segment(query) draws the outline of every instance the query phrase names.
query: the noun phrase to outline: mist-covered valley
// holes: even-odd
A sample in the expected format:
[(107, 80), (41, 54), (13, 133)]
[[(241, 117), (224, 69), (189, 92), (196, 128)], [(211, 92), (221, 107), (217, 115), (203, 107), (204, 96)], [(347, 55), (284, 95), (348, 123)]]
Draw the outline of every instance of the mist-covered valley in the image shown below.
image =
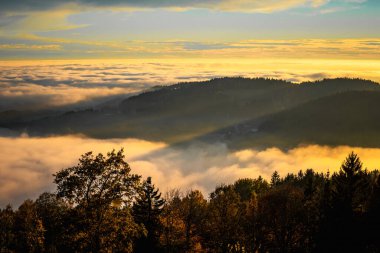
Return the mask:
[(23, 201), (28, 198), (34, 199), (43, 192), (55, 192), (52, 175), (60, 170), (77, 164), (80, 156), (88, 151), (105, 154), (113, 149), (123, 148), (126, 156), (125, 160), (130, 164), (133, 173), (141, 175), (145, 178), (149, 176), (153, 178), (156, 186), (164, 193), (174, 189), (179, 189), (184, 192), (191, 189), (199, 189), (206, 196), (218, 185), (231, 183), (241, 178), (256, 178), (260, 176), (269, 180), (274, 171), (278, 171), (280, 175), (285, 176), (289, 173), (297, 173), (311, 168), (317, 172), (330, 173), (338, 171), (343, 160), (350, 152), (355, 151), (364, 162), (364, 167), (370, 170), (379, 169), (379, 163), (380, 149), (343, 146), (334, 147), (313, 145), (299, 147), (285, 151), (275, 147), (262, 150), (251, 148), (235, 151), (230, 151), (224, 143), (205, 144), (193, 142), (190, 146), (178, 148), (161, 142), (152, 142), (135, 139), (110, 139), (104, 140), (87, 138), (82, 136), (30, 137), (23, 137), (0, 137), (0, 143), (2, 150), (0, 157), (1, 161), (0, 180), (0, 205), (4, 206), (10, 203), (16, 207)]
[(98, 0), (0, 0), (0, 252), (14, 253), (103, 252), (147, 253), (298, 253), (343, 252), (380, 253), (380, 114), (380, 9), (379, 0), (125, 0), (102, 1)]
[[(378, 168), (379, 146), (379, 120), (377, 109), (380, 105), (380, 87), (378, 83), (361, 79), (339, 78), (295, 83), (277, 79), (233, 77), (229, 78), (216, 78), (204, 81), (195, 81), (170, 85), (159, 85), (147, 82), (143, 85), (118, 85), (121, 91), (103, 84), (96, 85), (109, 92), (98, 92), (96, 97), (91, 96), (91, 88), (83, 84), (82, 91), (77, 94), (72, 90), (51, 96), (53, 100), (43, 98), (46, 103), (44, 107), (36, 107), (14, 100), (0, 114), (0, 144), (2, 148), (2, 161), (0, 196), (2, 206), (10, 202), (16, 205), (26, 198), (34, 198), (44, 191), (54, 191), (51, 175), (61, 169), (76, 164), (80, 155), (88, 151), (105, 153), (113, 149), (125, 148), (126, 158), (133, 171), (146, 177), (151, 176), (163, 192), (176, 188), (184, 190), (197, 188), (207, 195), (217, 185), (232, 182), (240, 178), (254, 178), (260, 175), (267, 179), (276, 170), (282, 175), (312, 168), (319, 172), (333, 172), (338, 170), (341, 162), (350, 151), (357, 152), (370, 170)], [(51, 102), (64, 97), (70, 98), (74, 94), (80, 97), (61, 103)], [(76, 89), (81, 86), (77, 81), (72, 86)], [(42, 98), (32, 96), (37, 101)]]
[(131, 93), (108, 98), (107, 102), (103, 101), (93, 105), (72, 110), (61, 108), (57, 110), (50, 109), (17, 111), (8, 110), (1, 113), (0, 127), (4, 128), (2, 132), (30, 136), (81, 135), (98, 139), (121, 138), (135, 138), (149, 141), (162, 142), (177, 146), (186, 146), (193, 142), (224, 143), (232, 150), (251, 148), (263, 149), (274, 147), (285, 149), (294, 148), (300, 145), (323, 145), (338, 146), (343, 145), (376, 148), (380, 144), (378, 132), (380, 124), (377, 109), (380, 102), (380, 87), (378, 83), (360, 79), (338, 78), (296, 84), (288, 81), (273, 79), (232, 77), (234, 78), (217, 78), (206, 81), (180, 83), (172, 85), (150, 88), (135, 95)]

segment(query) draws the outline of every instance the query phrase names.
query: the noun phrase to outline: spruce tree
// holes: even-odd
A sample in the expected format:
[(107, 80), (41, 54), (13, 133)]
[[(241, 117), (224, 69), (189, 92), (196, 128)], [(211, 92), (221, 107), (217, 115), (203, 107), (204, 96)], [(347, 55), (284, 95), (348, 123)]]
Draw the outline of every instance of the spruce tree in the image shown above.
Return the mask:
[(331, 195), (331, 213), (328, 214), (327, 221), (327, 230), (330, 236), (325, 238), (323, 251), (336, 252), (364, 252), (365, 247), (364, 240), (361, 239), (364, 232), (362, 224), (362, 220), (364, 209), (365, 198), (367, 194), (367, 190), (365, 172), (362, 168), (362, 163), (358, 155), (353, 152), (351, 152), (342, 164), (339, 172), (334, 174), (332, 178)]
[(279, 185), (281, 181), (279, 173), (276, 171), (275, 170), (271, 177), (270, 185), (273, 187), (277, 186)]
[(146, 181), (145, 181), (133, 207), (133, 215), (136, 222), (144, 225), (147, 231), (147, 236), (138, 241), (136, 248), (136, 252), (157, 252), (158, 238), (158, 231), (160, 226), (160, 222), (159, 217), (162, 211), (163, 206), (165, 202), (163, 198), (161, 198), (161, 193), (155, 187), (152, 183), (151, 177), (148, 177)]
[(365, 182), (364, 172), (362, 168), (362, 163), (358, 155), (353, 152), (351, 152), (342, 164), (339, 172), (333, 176), (333, 189), (332, 193), (333, 197), (333, 202), (340, 216), (343, 215), (352, 216), (354, 212), (361, 212), (363, 207), (363, 198), (365, 198), (364, 194), (366, 185)]

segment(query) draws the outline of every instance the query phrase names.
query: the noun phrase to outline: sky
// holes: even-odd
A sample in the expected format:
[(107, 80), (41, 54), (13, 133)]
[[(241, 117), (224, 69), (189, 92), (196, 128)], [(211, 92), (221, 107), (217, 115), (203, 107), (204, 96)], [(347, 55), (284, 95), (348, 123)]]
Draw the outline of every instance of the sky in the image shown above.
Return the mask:
[(34, 59), (62, 59), (157, 58), (161, 59), (174, 58), (178, 59), (191, 58), (298, 58), (371, 59), (378, 60), (380, 56), (380, 2), (376, 0), (200, 0), (112, 0), (108, 1), (94, 0), (68, 0), (64, 1), (54, 0), (49, 1), (41, 0), (0, 0), (0, 59), (15, 59), (19, 60)]

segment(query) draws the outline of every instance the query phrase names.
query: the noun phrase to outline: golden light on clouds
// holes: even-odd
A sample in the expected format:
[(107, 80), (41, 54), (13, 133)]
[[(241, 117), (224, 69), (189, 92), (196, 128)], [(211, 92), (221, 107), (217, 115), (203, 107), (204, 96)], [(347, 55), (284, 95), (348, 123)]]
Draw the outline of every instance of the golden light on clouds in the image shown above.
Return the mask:
[(106, 153), (114, 149), (124, 148), (127, 162), (131, 165), (132, 171), (145, 177), (152, 176), (155, 183), (164, 192), (173, 188), (180, 188), (184, 190), (192, 188), (200, 189), (206, 194), (212, 191), (217, 184), (224, 183), (230, 183), (240, 178), (254, 178), (260, 175), (268, 179), (276, 169), (282, 176), (311, 168), (319, 172), (337, 172), (344, 158), (352, 151), (357, 152), (364, 163), (365, 167), (371, 170), (379, 168), (380, 162), (380, 149), (349, 147), (308, 146), (295, 148), (288, 151), (283, 151), (277, 148), (271, 148), (264, 150), (257, 150), (251, 149), (236, 151), (229, 151), (224, 144), (209, 144), (195, 143), (185, 148), (174, 148), (163, 143), (151, 142), (135, 139), (117, 139), (99, 140), (75, 136), (61, 136), (59, 137), (33, 138), (27, 137), (14, 138), (0, 137), (0, 146), (2, 151), (0, 157), (2, 163), (0, 173), (0, 205), (4, 205), (9, 202), (18, 204), (27, 197), (34, 198), (44, 191), (50, 191), (54, 190), (52, 174), (63, 168), (75, 165), (80, 155), (89, 151)]
[(58, 37), (48, 38), (25, 33), (21, 33), (11, 38), (22, 40), (29, 40), (31, 44), (19, 43), (0, 43), (0, 49), (9, 50), (13, 50), (17, 53), (16, 49), (39, 49), (44, 49), (48, 52), (54, 50), (60, 49), (62, 54), (70, 58), (84, 59), (88, 58), (93, 60), (97, 58), (112, 59), (154, 59), (158, 60), (177, 59), (181, 59), (185, 61), (188, 59), (196, 59), (200, 61), (204, 59), (223, 59), (228, 60), (232, 58), (243, 60), (274, 59), (307, 59), (374, 60), (379, 61), (380, 57), (380, 39), (363, 38), (359, 39), (303, 39), (271, 40), (238, 40), (227, 42), (207, 41), (169, 40), (165, 41), (123, 40), (109, 40), (102, 38), (95, 38), (87, 40), (62, 38)]
[(380, 82), (380, 61), (372, 59), (368, 60), (321, 59), (271, 58), (262, 58), (198, 59), (171, 59), (159, 60), (155, 59), (61, 60), (53, 61), (49, 60), (33, 61), (0, 61), (0, 97), (2, 101), (0, 108), (4, 110), (10, 109), (41, 108), (48, 106), (59, 106), (85, 102), (90, 102), (94, 100), (120, 95), (127, 96), (149, 89), (157, 85), (168, 85), (180, 82), (202, 81), (225, 76), (259, 77), (283, 79), (297, 83), (307, 81), (312, 81), (327, 78), (346, 77), (367, 79)]

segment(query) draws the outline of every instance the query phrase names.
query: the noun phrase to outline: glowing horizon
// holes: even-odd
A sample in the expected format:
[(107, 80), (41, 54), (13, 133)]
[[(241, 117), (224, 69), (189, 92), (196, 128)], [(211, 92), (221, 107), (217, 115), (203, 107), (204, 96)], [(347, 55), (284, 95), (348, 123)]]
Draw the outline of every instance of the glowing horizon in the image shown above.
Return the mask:
[(92, 0), (46, 1), (26, 1), (17, 0), (10, 2), (0, 2), (0, 60), (51, 59), (105, 59), (120, 58), (141, 59), (152, 58), (156, 59), (217, 58), (294, 58), (313, 59), (317, 58), (342, 59), (380, 59), (380, 35), (378, 31), (380, 20), (378, 13), (380, 6), (377, 0), (287, 0), (257, 1), (243, 0), (238, 2), (229, 0), (197, 1), (182, 0), (178, 1), (127, 0), (103, 1)]

